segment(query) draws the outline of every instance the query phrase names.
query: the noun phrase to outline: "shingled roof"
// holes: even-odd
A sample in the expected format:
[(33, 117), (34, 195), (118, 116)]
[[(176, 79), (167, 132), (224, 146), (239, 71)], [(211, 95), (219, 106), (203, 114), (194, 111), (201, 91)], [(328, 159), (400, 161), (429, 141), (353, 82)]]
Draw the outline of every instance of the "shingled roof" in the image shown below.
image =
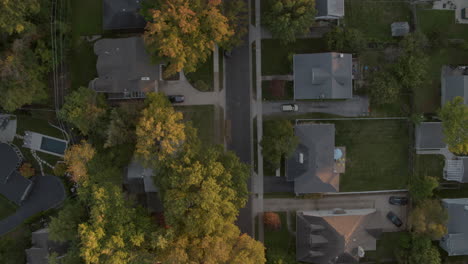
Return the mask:
[(456, 199), (443, 199), (442, 202), (445, 208), (447, 208), (448, 214), (448, 220), (447, 227), (448, 233), (440, 241), (440, 246), (445, 250), (446, 250), (449, 256), (468, 255), (468, 198), (460, 198)]
[(415, 135), (416, 140), (415, 145), (416, 149), (421, 149), (419, 150), (428, 149), (441, 149), (447, 147), (447, 145), (444, 141), (443, 127), (441, 122), (423, 122), (416, 126)]
[(344, 0), (316, 0), (316, 11), (317, 9), (316, 19), (338, 19), (343, 17), (344, 15), (345, 9)]
[(468, 105), (468, 67), (466, 66), (455, 67), (449, 66), (442, 66), (441, 87), (441, 104), (444, 105), (448, 101), (452, 101), (455, 97), (459, 96), (464, 98), (464, 103)]

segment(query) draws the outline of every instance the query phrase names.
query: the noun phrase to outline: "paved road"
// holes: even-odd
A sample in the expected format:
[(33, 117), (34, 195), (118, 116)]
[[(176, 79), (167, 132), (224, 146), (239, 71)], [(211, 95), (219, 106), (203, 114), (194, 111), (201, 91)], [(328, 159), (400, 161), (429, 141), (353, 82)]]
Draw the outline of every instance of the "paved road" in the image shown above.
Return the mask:
[[(380, 227), (385, 231), (396, 231), (404, 229), (406, 225), (407, 214), (407, 210), (406, 206), (400, 206), (390, 205), (388, 202), (389, 197), (393, 195), (406, 196), (408, 192), (392, 192), (394, 193), (368, 194), (349, 194), (343, 193), (330, 195), (326, 195), (321, 199), (296, 199), (292, 198), (288, 199), (264, 199), (264, 212), (273, 211), (299, 211), (322, 210), (328, 210), (337, 208), (346, 209), (355, 209), (376, 208), (380, 216)], [(394, 226), (390, 221), (386, 219), (386, 215), (390, 210), (397, 214), (404, 224), (400, 229)]]
[(56, 177), (47, 175), (45, 176), (38, 176), (35, 180), (34, 186), (26, 201), (22, 205), (14, 214), (0, 221), (0, 236), (12, 230), (28, 218), (42, 211), (44, 211), (57, 206), (64, 200), (66, 196), (64, 187), (61, 181)]
[[(232, 54), (230, 58), (225, 58), (226, 86), (226, 119), (230, 121), (231, 125), (231, 131), (226, 132), (231, 135), (228, 144), (228, 149), (234, 151), (239, 157), (241, 161), (250, 164), (252, 160), (251, 153), (251, 133), (250, 104), (251, 93), (250, 95), (250, 68), (251, 64), (249, 58), (249, 47), (247, 41), (243, 45), (232, 50)], [(247, 233), (253, 237), (252, 206), (252, 199), (250, 198), (245, 208), (241, 208), (237, 223), (243, 233)], [(251, 190), (251, 184), (249, 178), (248, 185), (249, 190)]]
[(369, 108), (369, 98), (360, 96), (356, 96), (353, 98), (348, 100), (338, 101), (287, 101), (263, 102), (263, 115), (290, 115), (295, 113), (285, 112), (281, 111), (281, 104), (293, 103), (297, 104), (299, 109), (297, 113), (325, 113), (338, 115), (348, 117), (356, 117), (360, 116), (367, 115)]

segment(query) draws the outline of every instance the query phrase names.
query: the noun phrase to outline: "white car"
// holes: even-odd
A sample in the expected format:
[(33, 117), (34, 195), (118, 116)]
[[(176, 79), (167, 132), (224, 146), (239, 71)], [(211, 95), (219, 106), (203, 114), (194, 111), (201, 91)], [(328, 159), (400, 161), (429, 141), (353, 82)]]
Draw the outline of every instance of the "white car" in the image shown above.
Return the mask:
[(281, 107), (282, 111), (285, 112), (294, 112), (298, 111), (298, 105), (294, 104), (283, 104)]

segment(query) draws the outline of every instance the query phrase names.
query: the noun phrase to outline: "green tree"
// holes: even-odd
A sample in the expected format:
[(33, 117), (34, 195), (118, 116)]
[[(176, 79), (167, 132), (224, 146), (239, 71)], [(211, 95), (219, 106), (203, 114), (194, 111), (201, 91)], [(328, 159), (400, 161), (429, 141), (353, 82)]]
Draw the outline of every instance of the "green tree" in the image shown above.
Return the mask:
[(0, 17), (0, 32), (10, 34), (17, 33), (21, 33), (32, 26), (29, 19), (30, 16), (39, 12), (40, 8), (40, 0), (24, 0), (18, 1), (4, 0), (0, 0), (0, 10), (2, 10), (2, 14)]
[(106, 140), (103, 147), (107, 148), (135, 141), (135, 134), (136, 124), (138, 120), (141, 110), (139, 105), (133, 104), (125, 104), (117, 108), (113, 108), (110, 113), (110, 121), (106, 131)]
[(464, 104), (464, 101), (462, 97), (456, 97), (451, 101), (447, 102), (439, 111), (439, 115), (442, 121), (443, 130), (445, 138), (444, 139), (448, 145), (450, 151), (457, 154), (462, 155), (468, 154), (468, 106)]
[(378, 105), (382, 105), (395, 103), (399, 98), (401, 92), (401, 88), (400, 84), (396, 78), (391, 74), (386, 71), (382, 71), (372, 75), (370, 82), (368, 86), (369, 91), (371, 98), (373, 104)]
[(106, 115), (107, 105), (103, 96), (88, 88), (84, 87), (80, 87), (79, 89), (73, 92), (65, 98), (65, 103), (59, 113), (59, 118), (60, 118), (72, 124), (80, 130), (83, 135), (88, 135), (92, 132), (102, 130), (104, 124), (103, 120)]
[(411, 229), (415, 234), (427, 236), (432, 239), (439, 239), (447, 233), (446, 223), (448, 219), (448, 215), (445, 209), (438, 200), (431, 200), (427, 199), (419, 203), (417, 207), (413, 209), (410, 215), (409, 220), (409, 224)]
[(365, 37), (363, 33), (356, 29), (337, 26), (333, 28), (330, 32), (325, 35), (326, 40), (327, 44), (329, 50), (334, 51), (341, 52), (354, 53), (358, 53), (362, 51), (366, 48), (367, 42)]
[(414, 200), (417, 203), (422, 201), (428, 198), (431, 198), (433, 194), (433, 190), (438, 187), (439, 183), (436, 177), (424, 176), (426, 177), (416, 177), (409, 187), (409, 189), (411, 196)]
[(305, 34), (307, 32), (314, 22), (316, 12), (315, 7), (315, 0), (269, 0), (262, 18), (263, 18), (263, 24), (267, 27), (274, 37), (280, 39), (284, 43), (294, 42), (296, 39), (296, 35)]
[(234, 34), (234, 30), (230, 27), (228, 19), (221, 12), (221, 0), (208, 1), (186, 0), (162, 0), (156, 4), (155, 9), (149, 11), (151, 18), (147, 24), (144, 39), (149, 52), (159, 58), (167, 59), (169, 64), (164, 73), (164, 77), (169, 77), (183, 69), (186, 73), (195, 71), (198, 65), (206, 61), (213, 49), (215, 44), (226, 43)]
[(419, 264), (423, 263), (432, 264), (441, 264), (441, 259), (440, 254), (437, 248), (433, 246), (430, 238), (418, 236), (413, 236), (411, 249), (409, 259), (409, 264)]
[(287, 157), (293, 153), (296, 148), (298, 144), (298, 138), (295, 136), (293, 127), (289, 120), (284, 119), (279, 120), (269, 120), (264, 122), (264, 133), (263, 138), (260, 144), (262, 147), (262, 151), (264, 158), (269, 164), (275, 168), (278, 168), (280, 165), (281, 157), (285, 156)]
[(223, 13), (228, 20), (229, 27), (234, 29), (234, 35), (226, 40), (219, 45), (225, 49), (230, 50), (233, 48), (242, 44), (243, 38), (248, 32), (248, 9), (245, 1), (239, 0), (234, 0), (232, 1), (223, 1)]
[(78, 224), (85, 220), (86, 214), (86, 210), (84, 206), (78, 202), (74, 201), (70, 201), (65, 204), (56, 217), (52, 216), (49, 225), (49, 238), (54, 241), (62, 242), (73, 241), (77, 239), (78, 235)]

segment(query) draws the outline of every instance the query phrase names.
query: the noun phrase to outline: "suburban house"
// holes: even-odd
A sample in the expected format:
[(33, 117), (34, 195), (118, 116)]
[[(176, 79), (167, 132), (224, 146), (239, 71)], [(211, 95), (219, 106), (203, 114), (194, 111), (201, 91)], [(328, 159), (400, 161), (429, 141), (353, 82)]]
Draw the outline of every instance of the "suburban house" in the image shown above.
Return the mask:
[(137, 201), (147, 209), (149, 213), (158, 213), (163, 211), (162, 203), (159, 197), (158, 190), (153, 181), (154, 173), (153, 169), (145, 168), (142, 163), (135, 159), (134, 158), (127, 168), (124, 179), (124, 187), (129, 194), (136, 196)]
[(468, 2), (465, 0), (435, 0), (437, 1), (433, 1), (433, 9), (442, 10), (453, 10), (454, 12), (455, 18), (455, 22), (457, 23), (464, 24), (468, 24)]
[(109, 100), (118, 99), (132, 99), (145, 98), (148, 92), (158, 92), (159, 66), (151, 63), (150, 57), (145, 50), (145, 46), (141, 37), (129, 37), (131, 38), (107, 39), (102, 39), (97, 41), (94, 46), (94, 53), (98, 56), (96, 69), (97, 67), (98, 78), (96, 78), (89, 83), (89, 87), (97, 92), (106, 94)]
[(65, 243), (60, 243), (49, 240), (49, 231), (47, 228), (43, 228), (32, 233), (32, 244), (31, 248), (25, 250), (26, 254), (27, 260), (26, 264), (49, 264), (49, 255), (53, 253), (57, 253), (57, 260), (64, 256), (68, 247)]
[(15, 116), (11, 115), (6, 115), (0, 114), (0, 142), (6, 143), (10, 143), (14, 140), (16, 133), (17, 125), (17, 121)]
[(296, 260), (302, 262), (319, 264), (340, 263), (358, 263), (360, 257), (364, 256), (366, 251), (376, 250), (376, 240), (382, 232), (382, 229), (377, 226), (380, 219), (375, 208), (370, 209), (363, 209), (345, 210), (341, 209), (297, 212), (296, 221)]
[(448, 255), (451, 256), (468, 255), (468, 198), (460, 198), (456, 199), (442, 199), (443, 206), (447, 209), (448, 215), (448, 220), (447, 227), (448, 233), (441, 239), (439, 244), (441, 248), (447, 251)]
[(404, 36), (408, 34), (410, 30), (410, 27), (408, 22), (395, 22), (391, 24), (391, 29), (392, 37), (400, 37)]
[(326, 53), (302, 54), (295, 54), (293, 58), (294, 76), (294, 100), (309, 99), (352, 99), (353, 94), (352, 54), (348, 54), (332, 52)]
[(343, 18), (345, 9), (344, 4), (344, 0), (316, 0), (316, 7), (317, 13), (315, 17), (316, 20), (333, 20)]
[(103, 0), (103, 30), (125, 30), (132, 29), (143, 30), (146, 24), (146, 21), (140, 13), (141, 2), (145, 0)]
[(464, 98), (464, 103), (468, 105), (468, 66), (451, 66), (443, 65), (441, 72), (441, 105), (445, 105), (446, 102), (454, 99), (455, 97), (460, 96)]
[(339, 192), (340, 173), (343, 173), (345, 169), (345, 148), (335, 148), (335, 128), (334, 124), (302, 124), (294, 126), (295, 134), (299, 139), (298, 147), (286, 162), (286, 180), (294, 183), (294, 191), (297, 195), (301, 194), (314, 193)]

